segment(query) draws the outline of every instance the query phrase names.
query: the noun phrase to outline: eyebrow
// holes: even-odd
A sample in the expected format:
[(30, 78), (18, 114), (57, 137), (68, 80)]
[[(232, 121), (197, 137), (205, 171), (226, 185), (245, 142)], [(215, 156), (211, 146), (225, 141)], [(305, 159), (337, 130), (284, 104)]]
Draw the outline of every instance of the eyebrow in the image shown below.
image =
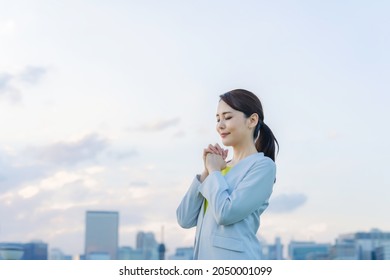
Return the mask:
[[(230, 111), (225, 111), (227, 112), (222, 112), (222, 116), (223, 115), (230, 113), (233, 113)], [(220, 115), (217, 113), (216, 116), (217, 117)]]

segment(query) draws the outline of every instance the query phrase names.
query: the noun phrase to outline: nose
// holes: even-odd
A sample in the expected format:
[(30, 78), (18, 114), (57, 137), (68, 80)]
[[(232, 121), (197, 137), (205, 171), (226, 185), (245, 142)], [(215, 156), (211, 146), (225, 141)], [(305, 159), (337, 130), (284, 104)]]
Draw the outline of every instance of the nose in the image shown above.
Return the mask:
[(223, 120), (220, 120), (217, 125), (218, 130), (219, 129), (221, 129), (225, 128), (225, 125)]

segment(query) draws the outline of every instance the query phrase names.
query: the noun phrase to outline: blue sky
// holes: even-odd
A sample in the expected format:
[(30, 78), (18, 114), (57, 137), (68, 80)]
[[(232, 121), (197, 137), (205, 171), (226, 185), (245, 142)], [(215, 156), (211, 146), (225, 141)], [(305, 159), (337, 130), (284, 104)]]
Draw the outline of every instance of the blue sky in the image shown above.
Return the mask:
[(202, 170), (202, 149), (210, 143), (220, 143), (215, 127), (215, 112), (219, 95), (234, 88), (245, 88), (257, 94), (263, 102), (266, 122), (274, 132), (280, 144), (280, 152), (277, 158), (277, 179), (269, 208), (263, 215), (259, 236), (271, 243), (279, 235), (284, 243), (292, 239), (331, 242), (340, 234), (375, 228), (389, 231), (390, 181), (387, 177), (390, 135), (385, 124), (389, 119), (390, 33), (390, 3), (386, 1), (102, 1), (0, 1), (0, 145), (0, 241), (27, 241), (40, 239), (70, 254), (83, 253), (85, 210), (120, 210), (120, 245), (134, 245), (137, 230), (152, 231), (158, 236), (163, 225), (169, 254), (175, 247), (193, 245), (194, 230), (183, 230), (176, 223), (175, 210), (195, 174)]

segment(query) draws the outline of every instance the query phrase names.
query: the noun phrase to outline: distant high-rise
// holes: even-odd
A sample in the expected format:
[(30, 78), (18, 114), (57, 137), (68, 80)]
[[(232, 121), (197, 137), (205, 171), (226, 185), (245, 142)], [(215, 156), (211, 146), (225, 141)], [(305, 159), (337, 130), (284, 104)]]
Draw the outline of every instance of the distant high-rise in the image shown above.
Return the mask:
[(47, 260), (48, 258), (48, 244), (41, 241), (31, 241), (33, 242), (25, 243), (24, 246), (24, 253), (22, 259), (25, 260)]
[(376, 257), (377, 260), (390, 260), (390, 242), (386, 243), (385, 243), (379, 247), (376, 248), (374, 253)]
[(161, 242), (158, 246), (158, 252), (159, 256), (158, 259), (161, 260), (165, 260), (165, 256), (166, 248), (164, 242), (164, 228), (162, 225), (161, 234)]
[(328, 259), (329, 257), (329, 253), (331, 246), (332, 245), (327, 243), (305, 242), (291, 241), (289, 244), (288, 248), (289, 254), (290, 259), (295, 260), (309, 260)]
[[(351, 253), (355, 259), (365, 260), (380, 259), (385, 259), (390, 257), (390, 255), (386, 255), (386, 248), (390, 242), (390, 232), (384, 232), (377, 229), (373, 229), (368, 232), (357, 232), (349, 234), (342, 234), (337, 238), (335, 247), (337, 248), (341, 246), (348, 246), (353, 253)], [(334, 258), (340, 258), (337, 254)]]
[(193, 259), (194, 249), (193, 247), (178, 247), (180, 248), (176, 248), (176, 250), (175, 254), (169, 257), (170, 260), (191, 260)]
[(275, 240), (275, 244), (267, 244), (264, 242), (262, 242), (262, 257), (263, 259), (272, 260), (282, 260), (283, 258), (283, 245), (282, 245), (280, 237), (276, 237)]
[(118, 242), (119, 220), (119, 216), (118, 212), (110, 211), (87, 211), (86, 214), (85, 245), (85, 259), (111, 259), (113, 260), (118, 258)]
[(52, 248), (50, 251), (49, 255), (49, 259), (52, 260), (72, 260), (72, 256), (70, 255), (65, 255), (61, 249), (59, 248)]
[(119, 255), (118, 258), (120, 260), (142, 260), (144, 259), (144, 255), (142, 250), (140, 249), (133, 249), (132, 247), (128, 246), (123, 246), (119, 248), (118, 255)]
[(146, 260), (156, 260), (159, 258), (158, 251), (158, 244), (153, 233), (151, 232), (143, 232), (141, 231), (137, 233), (136, 242), (136, 247), (137, 249), (142, 251), (143, 253), (143, 259)]

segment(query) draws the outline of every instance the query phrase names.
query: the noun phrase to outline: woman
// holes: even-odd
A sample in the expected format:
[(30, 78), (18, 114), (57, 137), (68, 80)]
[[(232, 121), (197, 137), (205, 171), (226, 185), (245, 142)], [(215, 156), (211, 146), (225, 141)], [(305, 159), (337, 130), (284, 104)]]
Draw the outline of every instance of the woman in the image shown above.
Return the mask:
[(227, 150), (221, 148), (218, 144), (209, 146), (203, 150), (204, 171), (195, 177), (191, 185), (177, 209), (177, 220), (181, 227), (186, 228), (196, 227), (196, 232), (194, 250), (194, 259), (261, 259), (261, 248), (256, 234), (260, 224), (260, 216), (267, 207), (269, 198), (272, 192), (276, 174), (275, 155), (275, 142), (278, 146), (277, 141), (269, 127), (264, 122), (264, 116), (261, 102), (254, 93), (241, 89), (236, 89), (221, 95), (216, 114), (217, 122), (216, 128), (221, 137), (222, 143), (233, 148), (233, 158), (226, 163)]

